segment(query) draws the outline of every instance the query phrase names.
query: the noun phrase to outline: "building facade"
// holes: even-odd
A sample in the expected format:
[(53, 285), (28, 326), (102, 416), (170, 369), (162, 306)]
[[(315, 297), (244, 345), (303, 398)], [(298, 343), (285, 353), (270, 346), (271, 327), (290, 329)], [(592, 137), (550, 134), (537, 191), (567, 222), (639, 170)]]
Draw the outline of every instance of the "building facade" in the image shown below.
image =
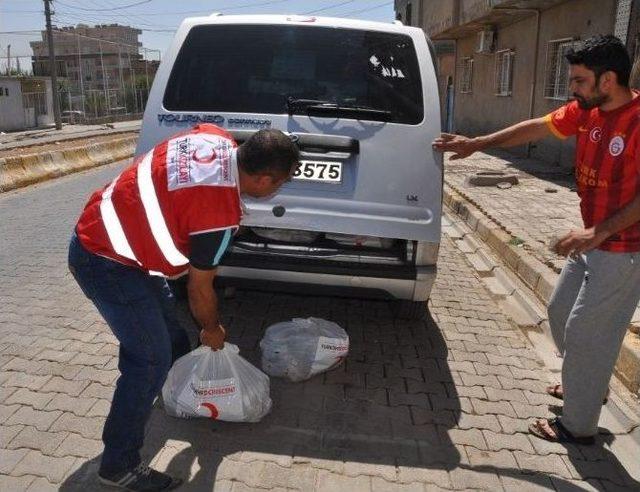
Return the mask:
[[(91, 26), (80, 24), (75, 27), (56, 28), (53, 32), (53, 36), (59, 76), (67, 79), (74, 89), (94, 90), (119, 88), (123, 80), (131, 77), (130, 70), (133, 63), (141, 57), (139, 49), (142, 45), (138, 38), (142, 30), (116, 24)], [(47, 32), (42, 30), (42, 40), (30, 42), (33, 53), (33, 75), (50, 75), (50, 67)]]
[[(63, 118), (67, 115), (70, 123), (88, 119), (127, 114), (137, 114), (142, 112), (154, 77), (160, 61), (151, 61), (141, 55), (141, 44), (139, 37), (142, 31), (132, 27), (115, 24), (90, 26), (79, 24), (74, 27), (55, 28), (53, 32), (57, 70), (60, 81), (58, 91)], [(42, 40), (31, 42), (33, 70), (35, 75), (50, 75), (50, 64), (47, 32), (42, 31)]]
[[(459, 133), (474, 135), (489, 133), (522, 120), (547, 114), (566, 102), (568, 98), (568, 64), (564, 56), (575, 43), (596, 34), (610, 34), (623, 31), (625, 43), (630, 33), (637, 32), (637, 26), (631, 25), (633, 0), (444, 0), (436, 2), (421, 0), (396, 0), (396, 16), (405, 23), (422, 27), (437, 47), (447, 43), (455, 43), (454, 55), (439, 55), (441, 87), (452, 80), (453, 84), (449, 96), (452, 100), (443, 105), (443, 120), (452, 119), (451, 129)], [(550, 138), (536, 144), (512, 150), (519, 155), (526, 155), (564, 166), (573, 166), (573, 142), (563, 142)], [(455, 62), (442, 63), (452, 56)]]

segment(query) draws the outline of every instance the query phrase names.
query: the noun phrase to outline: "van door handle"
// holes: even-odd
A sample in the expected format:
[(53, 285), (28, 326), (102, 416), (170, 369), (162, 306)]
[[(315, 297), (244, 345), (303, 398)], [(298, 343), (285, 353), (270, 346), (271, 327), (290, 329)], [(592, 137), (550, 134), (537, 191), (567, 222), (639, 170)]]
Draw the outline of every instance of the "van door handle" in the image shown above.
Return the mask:
[(327, 152), (313, 152), (301, 150), (300, 154), (301, 158), (329, 158), (334, 159), (345, 160), (350, 158), (352, 154), (345, 152), (337, 152), (333, 151)]
[[(288, 135), (298, 145), (302, 153), (315, 154), (326, 157), (332, 156), (329, 154), (333, 152), (337, 158), (347, 158), (351, 155), (355, 154), (359, 154), (359, 141), (351, 137), (339, 135), (330, 135), (306, 133), (297, 133), (293, 132)], [(232, 129), (228, 129), (236, 142), (240, 144), (249, 138), (258, 130)]]
[(319, 154), (326, 156), (332, 153), (348, 156), (359, 153), (359, 141), (350, 137), (339, 135), (331, 135), (304, 133), (292, 133), (290, 136), (295, 142), (296, 140), (301, 152), (305, 152)]

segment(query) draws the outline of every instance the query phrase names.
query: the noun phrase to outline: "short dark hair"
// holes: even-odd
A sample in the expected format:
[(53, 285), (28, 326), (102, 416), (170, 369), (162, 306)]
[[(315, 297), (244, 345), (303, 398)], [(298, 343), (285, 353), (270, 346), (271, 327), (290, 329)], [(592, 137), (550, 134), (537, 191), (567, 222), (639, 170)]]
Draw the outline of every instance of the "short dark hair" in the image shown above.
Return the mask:
[(298, 147), (289, 136), (278, 130), (272, 129), (264, 129), (255, 133), (238, 147), (238, 164), (241, 169), (248, 174), (257, 174), (261, 173), (282, 176), (288, 175), (291, 171), (292, 167), (299, 162), (300, 156)]
[(604, 72), (609, 71), (616, 73), (618, 84), (624, 87), (628, 87), (631, 68), (631, 63), (629, 55), (624, 44), (616, 37), (612, 35), (596, 35), (584, 41), (576, 48), (570, 49), (566, 56), (567, 59), (571, 65), (583, 65), (590, 70), (594, 72), (597, 81)]

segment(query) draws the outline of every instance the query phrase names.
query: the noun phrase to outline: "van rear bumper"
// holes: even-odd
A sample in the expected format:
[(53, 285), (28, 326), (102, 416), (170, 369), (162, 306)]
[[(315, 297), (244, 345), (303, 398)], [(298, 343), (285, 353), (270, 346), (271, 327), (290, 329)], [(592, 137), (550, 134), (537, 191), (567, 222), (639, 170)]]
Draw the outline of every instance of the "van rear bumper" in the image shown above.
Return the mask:
[(404, 270), (391, 275), (390, 271), (382, 272), (379, 265), (363, 269), (361, 265), (350, 265), (351, 272), (334, 270), (330, 273), (309, 268), (303, 269), (297, 267), (293, 270), (270, 261), (267, 269), (263, 263), (262, 268), (243, 266), (220, 266), (216, 281), (219, 286), (241, 286), (268, 289), (272, 283), (274, 288), (281, 291), (284, 284), (296, 286), (295, 291), (300, 292), (304, 290), (322, 292), (331, 295), (355, 295), (363, 297), (401, 299), (416, 301), (427, 301), (436, 277), (436, 265), (428, 266), (412, 267), (410, 276)]

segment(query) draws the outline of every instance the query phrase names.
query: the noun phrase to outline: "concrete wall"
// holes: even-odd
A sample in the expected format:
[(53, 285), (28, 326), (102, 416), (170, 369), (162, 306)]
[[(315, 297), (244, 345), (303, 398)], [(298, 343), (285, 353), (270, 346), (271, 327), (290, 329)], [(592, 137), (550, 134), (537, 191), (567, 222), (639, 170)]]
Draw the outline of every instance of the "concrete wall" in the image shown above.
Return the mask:
[[(422, 25), (421, 20), (421, 3), (425, 0), (396, 0), (394, 10), (395, 8), (396, 15), (400, 14), (401, 20), (405, 25), (420, 26)], [(411, 25), (407, 21), (406, 13), (407, 11), (407, 4), (411, 3)]]
[(460, 23), (464, 24), (480, 17), (488, 12), (491, 8), (491, 1), (487, 0), (460, 0)]
[[(495, 96), (495, 74), (496, 54), (475, 54), (476, 42), (475, 34), (459, 40), (457, 46), (456, 90), (455, 115), (455, 128), (462, 133), (479, 134), (491, 132), (528, 117), (534, 50), (532, 41), (535, 37), (535, 22), (528, 19), (499, 30), (496, 39), (496, 51), (503, 49), (510, 49), (515, 51), (513, 70), (513, 87), (511, 96)], [(473, 70), (473, 84), (471, 94), (460, 93), (460, 83), (462, 79), (461, 60), (467, 57), (472, 57), (474, 61)]]
[[(565, 103), (544, 98), (545, 68), (548, 41), (563, 38), (583, 39), (595, 34), (613, 32), (616, 0), (573, 0), (542, 12), (541, 23), (537, 73), (533, 74), (536, 23), (534, 14), (515, 24), (497, 29), (496, 50), (508, 48), (515, 50), (512, 97), (499, 97), (494, 95), (495, 54), (484, 55), (475, 53), (476, 33), (457, 41), (457, 51), (455, 117), (455, 129), (461, 133), (474, 135), (488, 133), (528, 118), (529, 113), (532, 79), (536, 79), (536, 86), (533, 116), (542, 116)], [(569, 167), (573, 164), (574, 145), (572, 140), (565, 142), (550, 138), (535, 145), (532, 150), (532, 157)], [(474, 58), (473, 89), (472, 94), (461, 94), (459, 84), (462, 74), (460, 60), (468, 55)], [(524, 152), (524, 147), (513, 151), (519, 155)], [(471, 6), (466, 11), (472, 12), (474, 3), (469, 0)], [(475, 7), (480, 9), (479, 2), (475, 2)]]
[[(20, 81), (14, 78), (0, 77), (0, 90), (2, 94), (0, 97), (0, 131), (22, 130), (25, 126), (25, 116), (23, 106), (22, 94)], [(5, 94), (8, 89), (8, 95)]]
[(443, 31), (453, 26), (455, 21), (455, 6), (458, 0), (444, 0), (432, 1), (424, 0), (423, 8), (424, 9), (422, 26), (429, 35), (432, 35)]

